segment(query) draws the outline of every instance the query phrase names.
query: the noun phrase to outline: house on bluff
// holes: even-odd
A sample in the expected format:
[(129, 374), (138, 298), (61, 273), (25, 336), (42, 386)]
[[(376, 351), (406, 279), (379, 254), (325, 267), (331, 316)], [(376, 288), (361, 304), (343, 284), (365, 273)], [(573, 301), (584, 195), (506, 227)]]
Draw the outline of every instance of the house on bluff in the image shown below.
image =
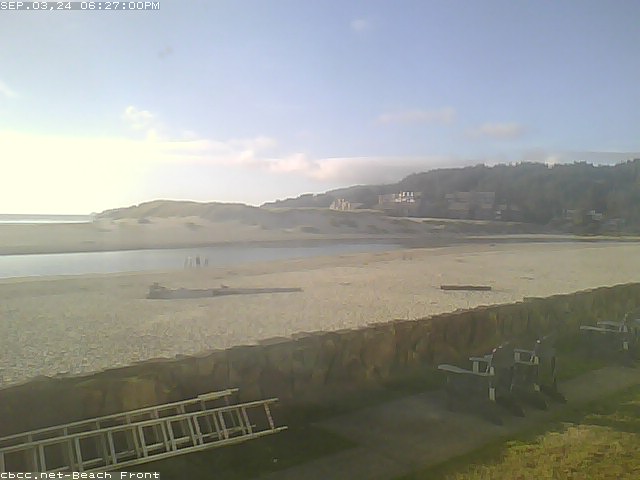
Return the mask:
[(382, 211), (391, 216), (417, 216), (419, 207), (421, 195), (419, 192), (407, 191), (403, 192), (381, 195), (378, 196), (378, 203), (375, 208)]
[(362, 207), (363, 203), (357, 203), (351, 202), (345, 199), (340, 198), (333, 201), (330, 206), (330, 210), (345, 211), (352, 211)]

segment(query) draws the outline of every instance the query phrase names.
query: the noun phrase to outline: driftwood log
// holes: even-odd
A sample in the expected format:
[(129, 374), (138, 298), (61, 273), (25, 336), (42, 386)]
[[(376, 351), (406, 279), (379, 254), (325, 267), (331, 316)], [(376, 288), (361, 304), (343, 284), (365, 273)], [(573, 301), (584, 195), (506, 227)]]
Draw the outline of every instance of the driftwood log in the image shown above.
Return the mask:
[(301, 292), (302, 288), (230, 288), (226, 287), (211, 289), (170, 289), (154, 283), (150, 288), (147, 297), (149, 299), (177, 299), (213, 297), (229, 295), (238, 295), (253, 294), (272, 293)]
[(440, 288), (442, 290), (455, 290), (476, 291), (491, 291), (493, 287), (482, 285), (441, 285)]

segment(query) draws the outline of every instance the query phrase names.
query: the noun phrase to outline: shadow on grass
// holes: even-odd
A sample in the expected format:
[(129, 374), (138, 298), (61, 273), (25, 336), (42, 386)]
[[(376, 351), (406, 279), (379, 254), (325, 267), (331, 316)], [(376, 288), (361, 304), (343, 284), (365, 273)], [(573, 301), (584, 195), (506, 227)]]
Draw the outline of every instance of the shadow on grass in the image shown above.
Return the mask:
[(160, 472), (162, 480), (197, 479), (237, 480), (254, 478), (260, 475), (282, 470), (351, 448), (356, 447), (355, 443), (341, 436), (312, 425), (312, 423), (410, 395), (439, 388), (443, 385), (443, 376), (431, 370), (426, 370), (403, 377), (381, 385), (374, 390), (355, 393), (345, 400), (283, 408), (277, 406), (273, 413), (283, 420), (280, 424), (285, 424), (290, 428), (284, 432), (239, 444), (180, 456), (127, 469), (127, 471), (146, 472)]
[(351, 395), (341, 397), (339, 401), (324, 400), (317, 403), (308, 402), (304, 405), (289, 406), (286, 410), (286, 415), (285, 419), (288, 425), (304, 425), (334, 417), (395, 400), (408, 396), (439, 389), (443, 387), (447, 377), (435, 369), (428, 368), (402, 376), (394, 376), (394, 380), (383, 382), (378, 388), (355, 392)]
[(230, 480), (252, 479), (260, 475), (284, 469), (350, 448), (355, 447), (354, 443), (340, 436), (313, 426), (291, 428), (283, 432), (240, 444), (193, 453), (129, 468), (125, 471), (146, 472), (160, 472), (161, 480), (205, 479)]

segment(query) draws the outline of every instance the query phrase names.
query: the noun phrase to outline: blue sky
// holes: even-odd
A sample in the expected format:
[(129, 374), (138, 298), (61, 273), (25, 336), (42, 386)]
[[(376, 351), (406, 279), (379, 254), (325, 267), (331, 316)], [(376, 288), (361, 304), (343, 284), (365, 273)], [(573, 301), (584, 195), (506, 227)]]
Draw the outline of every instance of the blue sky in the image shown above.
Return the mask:
[(337, 1), (310, 2), (297, 0), (231, 1), (160, 0), (161, 11), (0, 12), (0, 164), (3, 169), (0, 208), (2, 213), (87, 213), (159, 198), (246, 202), (251, 204), (354, 184), (395, 182), (407, 174), (437, 167), (524, 161), (613, 163), (640, 156), (640, 1), (543, 0)]

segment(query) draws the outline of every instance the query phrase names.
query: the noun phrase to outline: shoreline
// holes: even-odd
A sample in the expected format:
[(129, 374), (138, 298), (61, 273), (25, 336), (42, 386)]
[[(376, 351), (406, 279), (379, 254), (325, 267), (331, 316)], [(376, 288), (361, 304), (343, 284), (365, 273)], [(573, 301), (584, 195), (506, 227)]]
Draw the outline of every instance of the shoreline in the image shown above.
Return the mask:
[(29, 246), (0, 246), (0, 256), (45, 255), (134, 251), (226, 247), (254, 247), (275, 248), (319, 246), (337, 244), (359, 244), (394, 245), (404, 249), (427, 248), (435, 248), (459, 245), (475, 244), (560, 243), (576, 242), (593, 243), (633, 243), (640, 242), (640, 236), (583, 236), (560, 234), (502, 235), (437, 235), (425, 236), (327, 236), (319, 238), (290, 238), (247, 240), (230, 240), (191, 242), (147, 243), (134, 242), (126, 244), (96, 245)]
[(54, 247), (34, 247), (30, 248), (20, 247), (4, 247), (0, 245), (0, 256), (21, 255), (47, 255), (75, 253), (88, 253), (157, 250), (183, 249), (217, 247), (263, 247), (267, 248), (298, 247), (334, 244), (387, 244), (400, 245), (411, 238), (404, 237), (363, 237), (300, 238), (288, 239), (258, 240), (234, 241), (230, 240), (222, 241), (186, 242), (155, 244), (148, 244), (135, 243), (119, 245), (106, 245), (101, 247), (93, 245), (82, 246), (74, 245)]

